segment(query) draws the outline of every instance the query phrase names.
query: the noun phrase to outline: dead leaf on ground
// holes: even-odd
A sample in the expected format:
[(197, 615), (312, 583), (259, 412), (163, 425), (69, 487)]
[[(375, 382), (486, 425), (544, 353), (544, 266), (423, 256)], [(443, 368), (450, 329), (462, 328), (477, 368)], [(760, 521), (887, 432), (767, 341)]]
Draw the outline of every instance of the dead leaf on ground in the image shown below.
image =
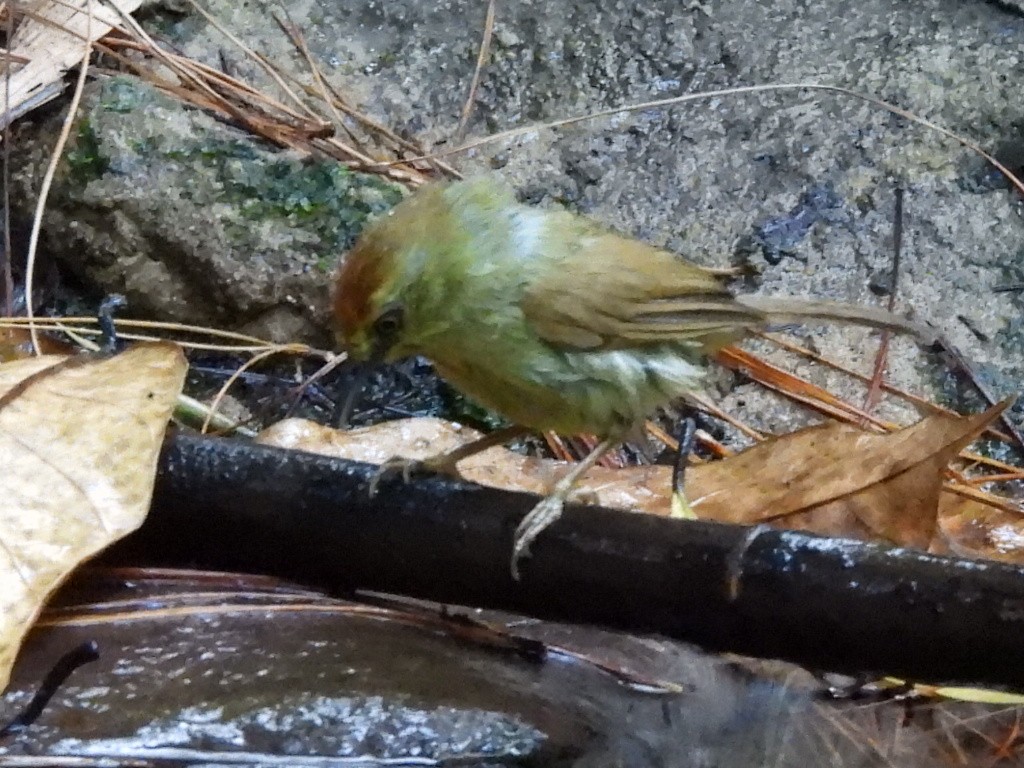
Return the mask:
[(942, 546), (942, 551), (958, 556), (990, 559), (1017, 564), (1024, 564), (1024, 516), (989, 506), (978, 500), (946, 492), (941, 498), (939, 508), (937, 543)]
[[(888, 434), (870, 433), (846, 424), (829, 423), (770, 440), (733, 457), (689, 468), (686, 477), (686, 493), (699, 518), (742, 524), (765, 522), (834, 535), (848, 535), (927, 548), (934, 537), (943, 471), (950, 461), (1004, 409), (1004, 404), (969, 418), (935, 414), (904, 430)], [(474, 440), (478, 433), (437, 419), (408, 419), (342, 432), (301, 420), (286, 420), (264, 431), (258, 442), (375, 463), (397, 455), (417, 460)], [(617, 469), (596, 468), (588, 473), (574, 497), (605, 506), (662, 515), (669, 515), (671, 469), (662, 465)], [(494, 487), (544, 494), (568, 467), (565, 463), (527, 457), (496, 447), (463, 461), (459, 469), (467, 480)]]
[(737, 456), (697, 468), (688, 494), (698, 515), (721, 521), (747, 524), (777, 520), (785, 526), (835, 535), (857, 535), (926, 549), (934, 536), (943, 471), (952, 459), (1004, 410), (1007, 404), (1002, 404), (969, 418), (936, 413), (905, 429), (889, 434), (869, 433), (851, 425), (832, 423), (807, 429), (765, 442)]
[(158, 455), (168, 420), (184, 381), (187, 363), (176, 344), (141, 344), (112, 358), (43, 356), (0, 365), (0, 460), (3, 500), (0, 504), (0, 690), (5, 686), (20, 643), (47, 597), (79, 563), (138, 527), (148, 511)]
[[(436, 418), (425, 417), (390, 421), (367, 427), (348, 430), (338, 430), (302, 419), (286, 419), (264, 430), (254, 441), (262, 444), (332, 456), (349, 460), (379, 464), (395, 456), (412, 459), (423, 459), (461, 446), (482, 436), (478, 431)], [(671, 475), (667, 467), (647, 466), (616, 469), (596, 467), (587, 474), (584, 482), (571, 498), (605, 506), (668, 516), (669, 512), (667, 490)], [(570, 463), (525, 456), (498, 446), (470, 457), (459, 463), (460, 474), (468, 481), (505, 490), (545, 495), (555, 481), (571, 467)]]
[[(4, 363), (34, 356), (30, 330), (26, 327), (14, 327), (6, 328), (0, 327), (0, 363)], [(38, 339), (40, 351), (45, 355), (58, 355), (63, 356), (73, 353), (76, 349), (71, 345), (61, 341), (50, 335), (40, 335)]]
[(60, 95), (65, 87), (63, 79), (66, 72), (81, 61), (87, 32), (93, 42), (121, 24), (121, 13), (130, 13), (141, 5), (140, 0), (112, 0), (110, 7), (103, 3), (87, 3), (82, 0), (45, 0), (27, 5), (32, 12), (21, 18), (16, 4), (14, 10), (17, 24), (13, 40), (7, 42), (10, 48), (11, 72), (7, 86), (9, 90), (5, 114), (0, 117), (0, 127), (6, 121), (13, 121)]

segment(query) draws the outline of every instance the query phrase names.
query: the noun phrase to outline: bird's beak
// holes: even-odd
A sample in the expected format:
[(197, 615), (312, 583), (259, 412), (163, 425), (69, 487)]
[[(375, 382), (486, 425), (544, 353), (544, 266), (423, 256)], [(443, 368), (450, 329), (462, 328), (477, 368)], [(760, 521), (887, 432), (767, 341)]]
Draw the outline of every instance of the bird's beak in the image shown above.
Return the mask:
[(349, 392), (342, 407), (337, 423), (339, 428), (349, 428), (351, 418), (354, 408), (362, 394), (371, 371), (382, 363), (387, 350), (385, 346), (378, 341), (370, 347), (369, 357), (357, 363), (357, 370)]
[(338, 428), (343, 429), (348, 429), (351, 425), (351, 418), (355, 406), (363, 391), (370, 369), (366, 363), (362, 363), (357, 366), (356, 374), (349, 391), (346, 397), (337, 421)]

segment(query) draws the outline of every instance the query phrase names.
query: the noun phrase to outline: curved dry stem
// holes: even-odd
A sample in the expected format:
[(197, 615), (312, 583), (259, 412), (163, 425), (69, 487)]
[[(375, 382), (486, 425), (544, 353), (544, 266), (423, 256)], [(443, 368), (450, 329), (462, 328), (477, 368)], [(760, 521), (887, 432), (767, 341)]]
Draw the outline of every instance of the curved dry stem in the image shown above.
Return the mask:
[(228, 379), (217, 393), (210, 406), (210, 410), (203, 422), (200, 432), (206, 434), (212, 420), (225, 396), (231, 387), (245, 371), (275, 354), (286, 352), (296, 353), (307, 348), (303, 345), (278, 345), (270, 349), (267, 349), (254, 355), (251, 359), (238, 368)]
[(496, 0), (488, 0), (482, 36), (477, 59), (471, 81), (460, 117), (453, 135), (456, 140), (461, 140), (472, 114), (476, 96), (483, 70), (489, 56), (492, 35), (494, 26), (496, 7)]
[(1008, 168), (973, 141), (929, 120), (896, 105), (879, 98), (840, 86), (811, 82), (790, 83), (732, 87), (621, 106), (547, 122), (515, 128), (469, 141), (454, 148), (415, 157), (403, 159), (402, 163), (426, 161), (461, 153), (489, 144), (543, 130), (548, 130), (620, 114), (670, 107), (690, 102), (730, 96), (779, 91), (820, 91), (840, 94), (866, 102), (949, 138), (982, 157), (1005, 176), (1020, 192), (1024, 194), (1024, 183)]
[(213, 15), (208, 12), (195, 0), (188, 0), (189, 4), (215, 29), (225, 36), (228, 40), (261, 66), (264, 70), (277, 84), (282, 90), (294, 103), (300, 109), (314, 119), (319, 120), (323, 118), (313, 110), (290, 88), (278, 72), (262, 54), (257, 53), (218, 21)]
[(296, 391), (296, 398), (302, 397), (307, 388), (343, 363), (348, 359), (348, 354), (343, 352), (335, 355), (325, 361), (323, 365), (303, 381)]
[(36, 256), (43, 215), (58, 163), (63, 154), (82, 96), (92, 51), (91, 31), (93, 17), (92, 0), (87, 0), (86, 40), (78, 77), (70, 105), (44, 175), (33, 217), (26, 260), (25, 295), (27, 317), (29, 321), (29, 332), (33, 354), (40, 355), (37, 326), (33, 323), (33, 284)]
[[(224, 352), (260, 352), (281, 347), (280, 344), (246, 334), (209, 327), (159, 321), (120, 319), (116, 322), (119, 328), (150, 329), (185, 334), (200, 335), (240, 342), (236, 344), (205, 343), (172, 338), (167, 335), (155, 335), (135, 333), (118, 333), (121, 338), (144, 341), (169, 340), (188, 348)], [(96, 318), (88, 316), (43, 318), (11, 317), (0, 318), (0, 328), (22, 327), (34, 324), (39, 330), (51, 330), (65, 333), (88, 349), (90, 343), (79, 337), (99, 335)], [(300, 354), (315, 356), (328, 360), (333, 358), (334, 353), (299, 344), (288, 344), (290, 349), (301, 350)]]

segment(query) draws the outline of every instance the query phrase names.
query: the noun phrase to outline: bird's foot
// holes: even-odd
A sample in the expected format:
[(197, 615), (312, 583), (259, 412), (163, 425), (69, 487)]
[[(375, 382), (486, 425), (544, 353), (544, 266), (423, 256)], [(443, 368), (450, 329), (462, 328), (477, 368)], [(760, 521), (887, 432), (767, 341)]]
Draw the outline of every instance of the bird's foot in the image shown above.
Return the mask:
[(457, 462), (450, 459), (448, 454), (440, 454), (422, 460), (394, 457), (381, 464), (370, 479), (368, 487), (368, 491), (371, 498), (376, 495), (380, 482), (390, 475), (400, 473), (404, 483), (408, 483), (414, 474), (435, 473), (445, 474), (458, 479), (459, 475), (456, 466)]
[(521, 522), (515, 531), (511, 564), (511, 574), (517, 582), (520, 577), (518, 565), (521, 559), (529, 555), (529, 546), (542, 532), (562, 515), (565, 502), (584, 474), (591, 469), (615, 443), (609, 437), (599, 443), (583, 460), (579, 462), (555, 484), (550, 494), (537, 504)]
[(553, 494), (540, 501), (521, 522), (515, 531), (511, 564), (511, 572), (514, 579), (518, 581), (520, 577), (519, 568), (519, 560), (530, 555), (530, 546), (540, 533), (557, 520), (562, 514), (564, 503), (564, 499), (561, 495)]
[(685, 472), (689, 464), (696, 438), (697, 424), (693, 415), (689, 415), (681, 422), (678, 440), (678, 448), (676, 461), (673, 468), (670, 518), (681, 519), (698, 519), (685, 494), (684, 487)]
[(685, 495), (681, 490), (673, 491), (671, 498), (670, 518), (696, 520), (697, 516)]

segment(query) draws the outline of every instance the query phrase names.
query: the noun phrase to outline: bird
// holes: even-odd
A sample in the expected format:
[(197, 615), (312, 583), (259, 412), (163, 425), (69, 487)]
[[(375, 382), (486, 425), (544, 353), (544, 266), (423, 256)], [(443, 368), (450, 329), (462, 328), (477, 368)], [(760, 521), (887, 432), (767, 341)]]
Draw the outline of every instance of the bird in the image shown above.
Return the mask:
[(534, 539), (560, 516), (566, 499), (581, 478), (609, 450), (638, 432), (650, 413), (700, 387), (710, 354), (768, 325), (816, 320), (862, 325), (930, 338), (929, 327), (879, 308), (819, 300), (732, 294), (721, 273), (692, 263), (681, 256), (617, 232), (596, 221), (565, 209), (547, 209), (518, 202), (511, 188), (489, 175), (463, 181), (427, 183), (366, 227), (339, 266), (332, 299), (336, 340), (352, 360), (376, 363), (420, 355), (430, 360), (442, 377), (474, 401), (504, 416), (512, 425), (455, 450), (417, 462), (401, 459), (384, 462), (370, 489), (388, 472), (436, 471), (458, 477), (458, 461), (528, 430), (595, 434), (601, 441), (563, 477), (520, 523), (514, 536), (511, 570), (515, 579)]

